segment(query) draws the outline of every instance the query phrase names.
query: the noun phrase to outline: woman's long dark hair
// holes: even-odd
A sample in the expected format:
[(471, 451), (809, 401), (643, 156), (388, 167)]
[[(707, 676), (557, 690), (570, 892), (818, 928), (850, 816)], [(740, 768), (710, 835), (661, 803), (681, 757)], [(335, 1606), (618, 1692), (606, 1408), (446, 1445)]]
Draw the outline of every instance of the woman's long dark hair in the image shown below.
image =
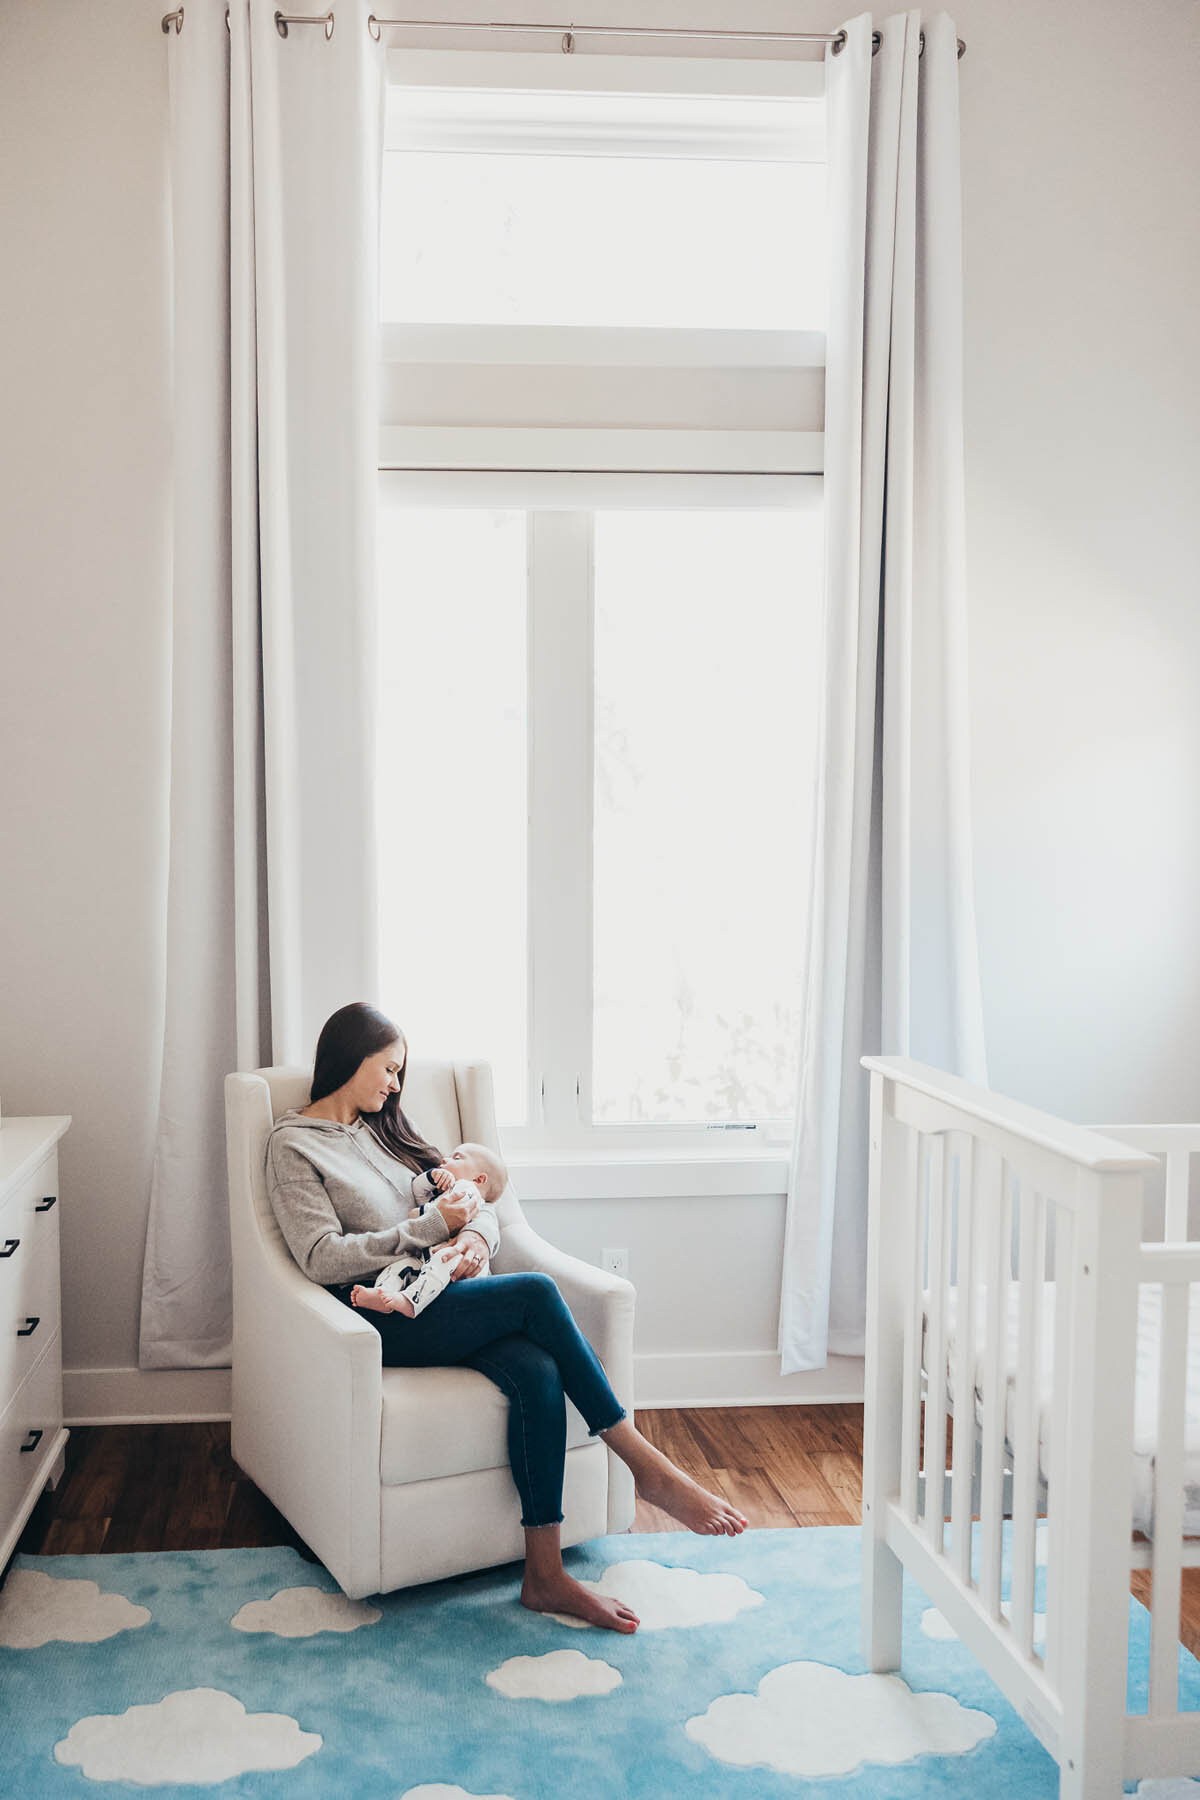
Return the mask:
[[(407, 1046), (400, 1028), (375, 1008), (361, 1001), (343, 1006), (327, 1020), (320, 1033), (316, 1049), (310, 1100), (316, 1102), (336, 1091), (352, 1078), (364, 1060), (398, 1041), (405, 1044), (404, 1062), (398, 1077), (402, 1092), (407, 1064)], [(384, 1149), (416, 1172), (432, 1168), (443, 1160), (441, 1152), (418, 1134), (401, 1109), (399, 1092), (390, 1095), (379, 1113), (361, 1115)]]

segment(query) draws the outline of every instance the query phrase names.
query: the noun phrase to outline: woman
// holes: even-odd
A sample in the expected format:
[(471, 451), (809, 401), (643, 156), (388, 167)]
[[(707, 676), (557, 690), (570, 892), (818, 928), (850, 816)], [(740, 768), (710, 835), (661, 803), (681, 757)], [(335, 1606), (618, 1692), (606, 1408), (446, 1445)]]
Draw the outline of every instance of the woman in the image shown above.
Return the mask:
[(745, 1518), (728, 1503), (703, 1489), (651, 1445), (624, 1414), (597, 1359), (550, 1277), (535, 1273), (501, 1275), (473, 1284), (498, 1247), (499, 1228), (490, 1210), (443, 1194), (422, 1217), (410, 1219), (412, 1175), (439, 1165), (441, 1153), (420, 1137), (399, 1107), (408, 1049), (398, 1028), (373, 1008), (358, 1002), (336, 1011), (319, 1034), (309, 1106), (282, 1116), (268, 1140), (266, 1174), (271, 1206), (299, 1267), (348, 1304), (351, 1285), (373, 1275), (405, 1249), (453, 1240), (462, 1254), (451, 1287), (419, 1317), (370, 1312), (360, 1314), (380, 1333), (385, 1366), (459, 1365), (476, 1369), (494, 1382), (509, 1399), (508, 1455), (521, 1500), (526, 1556), (521, 1602), (533, 1610), (572, 1613), (593, 1624), (629, 1633), (639, 1621), (625, 1604), (595, 1593), (568, 1575), (562, 1562), (560, 1536), (565, 1443), (565, 1393), (589, 1425), (631, 1469), (639, 1495), (699, 1533), (735, 1535), (745, 1528)]

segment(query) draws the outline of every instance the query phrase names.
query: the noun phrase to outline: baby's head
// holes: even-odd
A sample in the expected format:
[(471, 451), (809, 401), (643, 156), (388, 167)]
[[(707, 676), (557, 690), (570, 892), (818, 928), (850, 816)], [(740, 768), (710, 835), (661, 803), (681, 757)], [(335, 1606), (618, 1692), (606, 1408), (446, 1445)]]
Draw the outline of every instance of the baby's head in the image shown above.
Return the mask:
[(504, 1191), (508, 1180), (507, 1172), (499, 1156), (484, 1145), (464, 1142), (444, 1158), (444, 1166), (459, 1180), (468, 1180), (478, 1187), (481, 1199), (486, 1203), (494, 1203)]

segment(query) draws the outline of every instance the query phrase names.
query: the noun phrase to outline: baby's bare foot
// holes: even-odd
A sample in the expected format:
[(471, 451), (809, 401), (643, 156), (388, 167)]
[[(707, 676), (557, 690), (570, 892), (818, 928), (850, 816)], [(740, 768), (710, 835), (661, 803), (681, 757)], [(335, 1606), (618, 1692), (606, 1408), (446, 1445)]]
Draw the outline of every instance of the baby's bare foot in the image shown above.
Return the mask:
[(584, 1620), (591, 1625), (624, 1633), (633, 1633), (640, 1623), (638, 1616), (624, 1602), (596, 1593), (564, 1572), (537, 1580), (526, 1571), (520, 1597), (521, 1603), (530, 1610), (547, 1613), (565, 1613)]
[(415, 1315), (412, 1305), (404, 1296), (392, 1301), (379, 1289), (357, 1284), (351, 1288), (350, 1302), (355, 1308), (385, 1313), (400, 1311), (411, 1317)]

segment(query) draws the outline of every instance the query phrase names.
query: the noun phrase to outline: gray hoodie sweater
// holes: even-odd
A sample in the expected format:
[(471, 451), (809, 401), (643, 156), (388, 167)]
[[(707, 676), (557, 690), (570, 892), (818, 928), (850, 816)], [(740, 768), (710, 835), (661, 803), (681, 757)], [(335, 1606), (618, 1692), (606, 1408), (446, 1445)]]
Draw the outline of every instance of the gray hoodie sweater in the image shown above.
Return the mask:
[[(268, 1137), (265, 1172), (268, 1195), (282, 1233), (299, 1267), (313, 1280), (324, 1285), (344, 1284), (372, 1277), (398, 1254), (430, 1248), (451, 1236), (441, 1212), (431, 1207), (422, 1217), (408, 1218), (415, 1198), (426, 1198), (424, 1180), (385, 1150), (361, 1118), (349, 1126), (292, 1111), (281, 1116)], [(491, 1208), (482, 1208), (471, 1225), (496, 1253), (500, 1229)], [(413, 1196), (414, 1180), (422, 1183), (420, 1194)]]

